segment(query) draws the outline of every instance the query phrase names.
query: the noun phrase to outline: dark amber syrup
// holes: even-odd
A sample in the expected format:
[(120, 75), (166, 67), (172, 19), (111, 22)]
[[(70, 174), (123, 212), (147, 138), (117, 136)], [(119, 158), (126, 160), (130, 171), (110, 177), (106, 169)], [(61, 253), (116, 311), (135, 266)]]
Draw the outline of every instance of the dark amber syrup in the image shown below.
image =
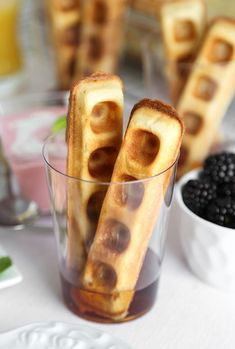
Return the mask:
[(71, 311), (80, 317), (91, 320), (92, 321), (104, 323), (123, 322), (129, 321), (137, 318), (143, 315), (149, 311), (153, 306), (156, 300), (158, 288), (159, 281), (160, 267), (159, 259), (156, 254), (152, 251), (148, 249), (145, 259), (136, 287), (135, 293), (131, 304), (130, 305), (127, 316), (123, 319), (119, 320), (114, 320), (102, 317), (91, 311), (85, 313), (80, 311), (79, 304), (79, 296), (74, 300), (74, 295), (79, 294), (80, 287), (74, 285), (69, 282), (61, 275), (62, 289), (64, 299), (67, 306)]

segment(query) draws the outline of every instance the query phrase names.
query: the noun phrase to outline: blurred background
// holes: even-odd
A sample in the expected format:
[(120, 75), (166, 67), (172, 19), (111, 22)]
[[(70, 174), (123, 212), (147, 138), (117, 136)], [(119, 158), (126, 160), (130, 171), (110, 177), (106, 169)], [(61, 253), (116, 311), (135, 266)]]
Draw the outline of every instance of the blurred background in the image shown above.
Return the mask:
[[(143, 97), (159, 98), (176, 106), (197, 56), (210, 23), (215, 17), (228, 16), (235, 19), (235, 1), (229, 0), (73, 0), (0, 0), (0, 129), (4, 155), (8, 160), (22, 192), (27, 198), (35, 200), (44, 212), (49, 212), (48, 204), (43, 198), (47, 192), (41, 155), (42, 142), (52, 131), (55, 121), (66, 114), (69, 88), (80, 78), (96, 71), (114, 72), (120, 75), (125, 85), (125, 122), (134, 103)], [(223, 116), (221, 129), (216, 134), (214, 143), (234, 140), (235, 121), (234, 114), (234, 98), (230, 98), (227, 102), (229, 109)], [(166, 6), (177, 3), (179, 7), (172, 10)], [(169, 39), (172, 34), (176, 35), (176, 45)], [(210, 89), (204, 93), (211, 93), (211, 85), (201, 87)], [(181, 19), (173, 27), (174, 18)], [(35, 186), (36, 177), (39, 185)], [(193, 22), (195, 27), (190, 26)]]
[[(159, 52), (158, 57), (164, 57), (160, 24), (160, 11), (164, 4), (178, 0), (115, 0), (111, 1), (93, 0), (0, 0), (0, 98), (6, 97), (12, 94), (48, 90), (68, 90), (77, 79), (94, 71), (100, 70), (114, 72), (118, 72), (127, 84), (127, 88), (142, 96), (145, 85), (145, 67), (146, 41), (151, 43), (151, 50), (154, 45)], [(208, 21), (217, 16), (235, 16), (235, 2), (230, 0), (205, 0)], [(128, 84), (134, 81), (136, 88)]]

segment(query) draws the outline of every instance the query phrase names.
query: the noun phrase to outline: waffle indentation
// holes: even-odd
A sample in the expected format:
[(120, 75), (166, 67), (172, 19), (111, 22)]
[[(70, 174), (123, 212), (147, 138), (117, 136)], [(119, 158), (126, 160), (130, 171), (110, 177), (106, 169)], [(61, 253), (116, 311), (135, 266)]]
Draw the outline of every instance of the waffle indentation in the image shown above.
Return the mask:
[(233, 44), (231, 44), (223, 39), (215, 39), (212, 44), (211, 49), (210, 47), (209, 57), (208, 57), (210, 61), (217, 63), (228, 63), (232, 58), (234, 49), (232, 45)]
[(102, 0), (98, 0), (95, 2), (93, 18), (94, 23), (99, 24), (101, 25), (106, 23), (107, 21), (108, 11), (106, 3)]
[(68, 76), (72, 78), (74, 76), (76, 68), (76, 60), (74, 56), (70, 61), (67, 67), (67, 72)]
[(107, 132), (114, 130), (118, 125), (117, 124), (117, 117), (119, 113), (119, 109), (117, 105), (113, 102), (101, 102), (96, 105), (93, 109), (91, 115), (91, 119), (90, 123), (92, 131), (96, 133)]
[(61, 36), (61, 44), (67, 45), (70, 46), (76, 46), (79, 44), (80, 40), (80, 26), (79, 24), (75, 24), (67, 28)]
[[(114, 288), (117, 282), (117, 276), (116, 272), (112, 266), (106, 263), (99, 261), (94, 261), (92, 265), (93, 269), (92, 271), (94, 280), (97, 285), (99, 287), (110, 289)], [(96, 285), (89, 285), (95, 287)]]
[(122, 253), (128, 248), (130, 241), (130, 232), (128, 227), (122, 223), (114, 219), (108, 219), (104, 224), (102, 236), (103, 236), (102, 241), (104, 245), (104, 246), (113, 252), (118, 254)]
[(177, 59), (176, 62), (177, 75), (182, 79), (185, 80), (189, 75), (192, 69), (193, 55), (191, 54)]
[(181, 42), (184, 41), (190, 41), (195, 39), (197, 34), (195, 26), (193, 22), (189, 20), (176, 20), (174, 24), (174, 37), (175, 41)]
[(216, 92), (217, 88), (217, 83), (212, 79), (206, 76), (202, 76), (197, 80), (194, 92), (194, 95), (198, 98), (202, 99), (206, 101), (211, 101), (213, 98)]
[(190, 112), (186, 112), (183, 114), (183, 118), (185, 123), (186, 131), (188, 134), (195, 135), (199, 133), (201, 129), (203, 124), (203, 120), (201, 116), (198, 114), (194, 112), (188, 111)]
[(127, 182), (127, 183), (123, 184), (118, 184), (114, 186), (113, 197), (118, 206), (125, 206), (129, 208), (127, 209), (133, 210), (137, 209), (140, 206), (143, 199), (145, 190), (144, 188), (144, 184), (143, 183), (138, 181), (139, 182), (128, 183), (129, 182), (138, 180), (134, 177), (125, 174), (125, 175), (120, 176), (120, 181), (123, 182)]
[(78, 5), (76, 0), (59, 0), (58, 3), (58, 8), (59, 6), (62, 11), (67, 11), (77, 7), (77, 5)]
[(103, 47), (102, 38), (95, 35), (93, 35), (89, 38), (88, 49), (88, 55), (89, 59), (96, 61), (101, 59), (103, 54)]
[(87, 204), (87, 215), (90, 222), (96, 225), (98, 221), (100, 213), (100, 212), (105, 195), (105, 191), (96, 191), (98, 192), (94, 192), (90, 197)]
[(159, 151), (160, 145), (160, 141), (158, 137), (152, 133), (144, 130), (136, 130), (131, 133), (130, 139), (127, 145), (127, 152), (130, 158), (135, 161), (139, 163), (143, 166), (147, 166), (151, 164), (155, 159)]
[(115, 161), (117, 156), (117, 151), (116, 147), (110, 146), (111, 147), (107, 147), (99, 148), (92, 152), (89, 158), (88, 163), (88, 169), (91, 176), (102, 181), (109, 181), (111, 178)]
[(178, 167), (183, 167), (187, 161), (189, 155), (189, 151), (188, 148), (184, 147), (186, 146), (181, 146), (180, 153), (180, 155), (178, 163)]

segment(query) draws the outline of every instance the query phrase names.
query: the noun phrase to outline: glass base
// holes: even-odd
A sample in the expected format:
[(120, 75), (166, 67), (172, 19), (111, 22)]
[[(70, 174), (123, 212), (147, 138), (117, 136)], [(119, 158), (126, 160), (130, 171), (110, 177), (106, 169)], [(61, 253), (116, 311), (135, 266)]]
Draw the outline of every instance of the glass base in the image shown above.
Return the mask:
[[(94, 322), (107, 323), (116, 323), (125, 322), (136, 319), (151, 310), (156, 300), (159, 282), (159, 260), (155, 253), (150, 250), (148, 250), (138, 281), (133, 299), (130, 305), (127, 316), (122, 319), (117, 320), (109, 318), (103, 317), (97, 314), (90, 309), (84, 310), (84, 306), (80, 304), (80, 296), (81, 287), (75, 286), (69, 282), (61, 275), (62, 289), (64, 299), (67, 306), (71, 311), (80, 317)], [(152, 282), (146, 284), (146, 280), (152, 280)], [(83, 290), (83, 293), (92, 293)], [(97, 295), (92, 291), (94, 297)]]

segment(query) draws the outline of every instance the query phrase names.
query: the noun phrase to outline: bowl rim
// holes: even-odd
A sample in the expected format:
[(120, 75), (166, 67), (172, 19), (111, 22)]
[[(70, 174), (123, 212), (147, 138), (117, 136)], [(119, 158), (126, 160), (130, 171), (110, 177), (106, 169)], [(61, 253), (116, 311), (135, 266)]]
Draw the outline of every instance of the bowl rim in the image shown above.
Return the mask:
[(202, 224), (209, 227), (214, 229), (219, 230), (223, 229), (224, 231), (235, 233), (235, 229), (227, 227), (221, 226), (217, 224), (207, 220), (197, 215), (188, 208), (185, 204), (182, 197), (182, 188), (183, 186), (188, 180), (193, 179), (197, 179), (198, 172), (199, 173), (202, 169), (203, 168), (199, 168), (186, 173), (176, 184), (175, 189), (177, 202), (180, 207), (184, 212), (186, 214), (192, 218), (192, 219), (197, 220)]

